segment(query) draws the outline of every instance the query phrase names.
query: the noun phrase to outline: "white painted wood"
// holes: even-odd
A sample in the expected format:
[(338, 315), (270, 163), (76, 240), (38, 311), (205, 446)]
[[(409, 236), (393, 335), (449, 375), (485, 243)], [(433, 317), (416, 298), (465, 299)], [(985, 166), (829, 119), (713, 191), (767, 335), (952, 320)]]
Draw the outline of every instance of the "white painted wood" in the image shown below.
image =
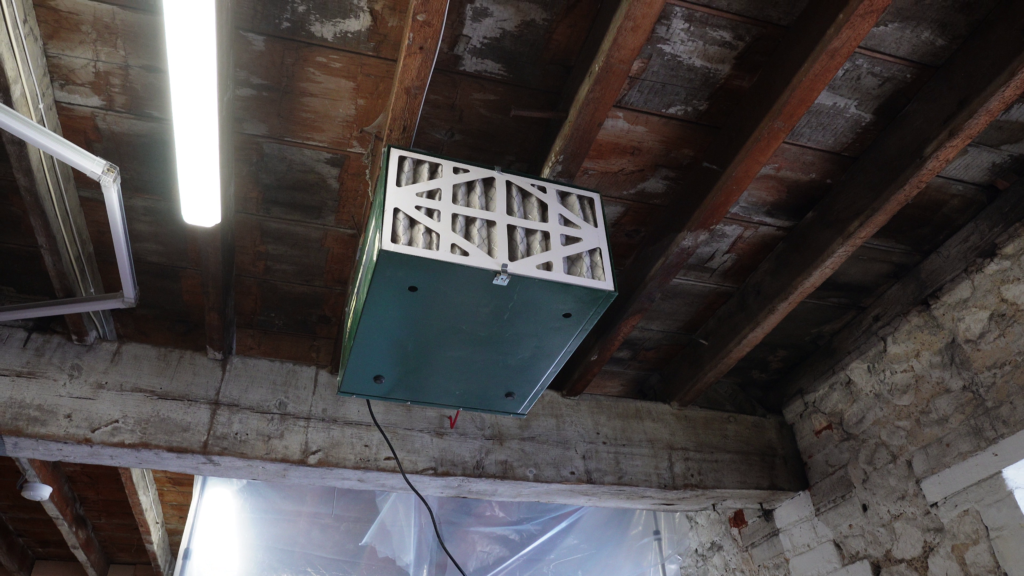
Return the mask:
[[(502, 264), (507, 264), (509, 274), (538, 278), (614, 291), (612, 267), (600, 194), (561, 184), (556, 184), (482, 168), (415, 152), (392, 149), (388, 170), (381, 249), (491, 270), (500, 271)], [(496, 223), (497, 260), (451, 230), (453, 215), (485, 219)], [(439, 234), (439, 249), (435, 250), (398, 244), (392, 241), (395, 209), (401, 209), (410, 219)], [(516, 226), (547, 232), (550, 237), (550, 251), (513, 261), (509, 257), (507, 226)], [(494, 211), (476, 209), (456, 205), (453, 201), (453, 190), (456, 185), (483, 179), (495, 179)], [(547, 207), (547, 222), (532, 221), (508, 215), (506, 188), (509, 182), (539, 198)], [(590, 279), (572, 275), (563, 271), (563, 258), (599, 247), (602, 252), (603, 279)], [(441, 165), (441, 177), (426, 182), (397, 186), (400, 160), (403, 156)], [(596, 226), (592, 226), (564, 206), (558, 197), (560, 191), (591, 199), (594, 204)], [(419, 211), (418, 207), (440, 211), (440, 221), (436, 221)], [(437, 189), (441, 190), (439, 201), (416, 195)], [(560, 239), (563, 234), (581, 239), (576, 243), (562, 247)], [(462, 249), (467, 255), (456, 255), (451, 252), (452, 244)], [(553, 270), (538, 269), (537, 265), (553, 262)], [(561, 218), (574, 226), (559, 224)]]
[(157, 487), (151, 470), (138, 468), (120, 468), (119, 471), (141, 535), (152, 565), (158, 576), (173, 576), (175, 560), (171, 553), (169, 538), (167, 533), (161, 504)]
[(1000, 472), (1007, 467), (1024, 459), (1024, 430), (999, 442), (987, 449), (947, 469), (921, 480), (921, 487), (929, 503), (935, 503)]
[[(176, 471), (195, 474), (394, 491), (407, 490), (362, 401), (336, 396), (337, 380), (326, 371), (291, 363), (235, 356), (225, 366), (198, 353), (129, 343), (99, 343), (89, 348), (73, 346), (59, 336), (29, 334), (18, 329), (0, 328), (0, 432), (9, 454), (21, 457)], [(805, 487), (802, 466), (786, 425), (778, 419), (727, 414), (697, 409), (674, 410), (664, 404), (600, 397), (571, 400), (546, 392), (526, 419), (465, 412), (452, 430), (443, 410), (381, 402), (373, 406), (418, 487), (425, 494), (616, 507), (698, 510), (720, 504), (735, 508), (777, 505)]]

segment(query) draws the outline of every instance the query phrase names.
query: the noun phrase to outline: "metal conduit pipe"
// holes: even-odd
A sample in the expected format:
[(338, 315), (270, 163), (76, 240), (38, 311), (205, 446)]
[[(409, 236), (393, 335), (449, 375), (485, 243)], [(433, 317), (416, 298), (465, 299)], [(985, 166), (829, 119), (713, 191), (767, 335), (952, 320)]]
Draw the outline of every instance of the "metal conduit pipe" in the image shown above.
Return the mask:
[(122, 288), (120, 292), (101, 295), (61, 299), (43, 302), (4, 306), (0, 307), (0, 321), (5, 321), (134, 307), (138, 298), (138, 291), (124, 211), (119, 168), (114, 165), (88, 152), (57, 134), (25, 117), (6, 105), (0, 104), (0, 129), (5, 130), (78, 170), (100, 183), (109, 220)]

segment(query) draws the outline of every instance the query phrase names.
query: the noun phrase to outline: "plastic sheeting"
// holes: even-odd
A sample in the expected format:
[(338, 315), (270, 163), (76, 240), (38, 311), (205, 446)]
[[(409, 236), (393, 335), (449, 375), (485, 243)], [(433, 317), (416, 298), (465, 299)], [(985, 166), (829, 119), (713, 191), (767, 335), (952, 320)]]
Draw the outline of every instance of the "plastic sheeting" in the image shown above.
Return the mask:
[[(359, 491), (212, 478), (199, 478), (175, 576), (459, 576), (438, 545), (425, 509), (413, 494)], [(680, 554), (688, 550), (688, 525), (682, 514), (531, 503), (428, 497), (448, 548), (469, 576), (659, 576), (680, 574)]]

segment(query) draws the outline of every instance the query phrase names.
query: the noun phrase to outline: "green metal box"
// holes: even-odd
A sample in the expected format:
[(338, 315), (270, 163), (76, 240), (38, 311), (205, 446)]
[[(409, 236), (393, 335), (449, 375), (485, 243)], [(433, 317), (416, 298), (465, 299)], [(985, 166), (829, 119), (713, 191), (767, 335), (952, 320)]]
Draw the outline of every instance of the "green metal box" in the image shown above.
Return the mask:
[(340, 395), (520, 416), (524, 417), (616, 295), (601, 198), (594, 192), (392, 147), (385, 151), (345, 321), (339, 387)]

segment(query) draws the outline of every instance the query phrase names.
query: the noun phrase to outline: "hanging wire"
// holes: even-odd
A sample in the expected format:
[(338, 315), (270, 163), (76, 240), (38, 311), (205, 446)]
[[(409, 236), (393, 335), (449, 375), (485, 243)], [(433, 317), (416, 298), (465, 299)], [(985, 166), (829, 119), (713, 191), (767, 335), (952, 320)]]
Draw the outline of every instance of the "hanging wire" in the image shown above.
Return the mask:
[(367, 408), (374, 424), (386, 442), (394, 458), (398, 468), (405, 482), (420, 500), (426, 508), (433, 526), (434, 532), (441, 547), (447, 556), (458, 570), (462, 576), (466, 576), (465, 572), (458, 563), (445, 545), (437, 524), (433, 511), (424, 496), (416, 489), (407, 476), (396, 452), (391, 442), (383, 429), (378, 422), (373, 412), (370, 399), (366, 399)]

